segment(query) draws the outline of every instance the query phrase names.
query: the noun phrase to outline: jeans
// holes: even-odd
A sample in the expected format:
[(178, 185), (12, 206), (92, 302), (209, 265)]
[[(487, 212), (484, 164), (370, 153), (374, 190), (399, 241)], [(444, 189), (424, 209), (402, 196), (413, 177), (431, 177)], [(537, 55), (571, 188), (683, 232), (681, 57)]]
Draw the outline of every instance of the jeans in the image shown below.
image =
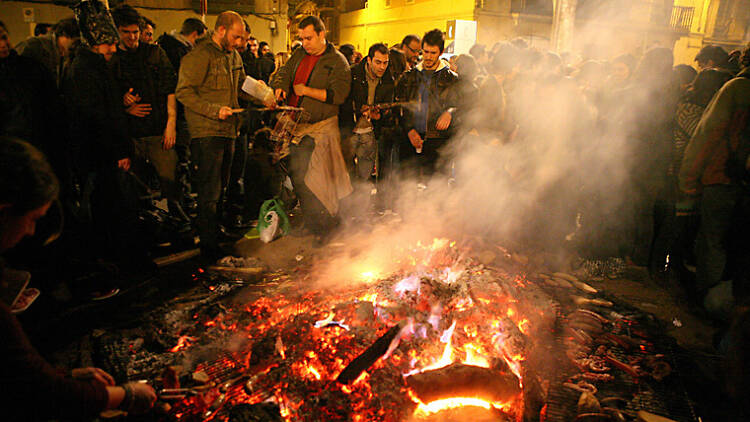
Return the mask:
[(191, 152), (194, 169), (194, 189), (197, 194), (198, 209), (197, 228), (201, 244), (201, 249), (218, 249), (219, 222), (217, 208), (228, 182), (235, 139), (224, 137), (207, 137), (205, 138), (194, 138), (191, 143)]
[(373, 131), (361, 134), (354, 133), (346, 140), (347, 146), (344, 150), (346, 154), (344, 158), (348, 166), (354, 163), (356, 157), (356, 162), (351, 173), (360, 181), (364, 181), (369, 180), (376, 162), (377, 152), (377, 143)]
[(163, 196), (169, 201), (179, 202), (181, 198), (180, 191), (176, 180), (177, 154), (174, 148), (167, 150), (162, 149), (162, 136), (152, 136), (135, 139), (135, 146), (136, 158), (134, 171), (141, 177), (145, 174), (146, 168), (149, 162), (154, 167), (158, 175)]

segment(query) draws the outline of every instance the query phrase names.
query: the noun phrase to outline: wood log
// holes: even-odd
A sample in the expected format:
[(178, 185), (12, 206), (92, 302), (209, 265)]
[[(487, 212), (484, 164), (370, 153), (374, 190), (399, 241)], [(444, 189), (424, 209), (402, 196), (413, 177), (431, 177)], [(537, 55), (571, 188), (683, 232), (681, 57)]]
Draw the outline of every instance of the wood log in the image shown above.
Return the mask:
[(459, 363), (455, 363), (448, 366), (434, 370), (416, 374), (406, 378), (406, 383), (423, 403), (428, 403), (440, 399), (454, 397), (476, 397), (491, 401), (509, 401), (519, 394), (521, 390), (518, 379), (513, 373), (506, 373), (491, 369)]
[(405, 324), (402, 322), (389, 329), (386, 333), (379, 338), (369, 347), (350, 363), (347, 366), (339, 375), (336, 381), (343, 384), (349, 384), (358, 378), (362, 372), (366, 370), (388, 351), (389, 346), (399, 333)]
[(638, 422), (676, 422), (674, 420), (644, 411), (640, 410), (637, 414)]

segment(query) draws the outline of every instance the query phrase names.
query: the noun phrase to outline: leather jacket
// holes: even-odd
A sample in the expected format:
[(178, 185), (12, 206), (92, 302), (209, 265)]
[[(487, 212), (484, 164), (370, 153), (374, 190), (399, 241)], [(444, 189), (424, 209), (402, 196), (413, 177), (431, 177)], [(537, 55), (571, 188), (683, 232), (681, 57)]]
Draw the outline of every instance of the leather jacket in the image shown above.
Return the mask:
[[(357, 120), (361, 115), (362, 106), (367, 104), (368, 96), (368, 84), (365, 65), (367, 60), (366, 58), (359, 63), (351, 67), (352, 82), (349, 96), (341, 107), (340, 120), (340, 126), (353, 128)], [(394, 102), (395, 84), (389, 68), (380, 79), (375, 91), (374, 102), (376, 104)], [(381, 119), (371, 121), (377, 133), (381, 127), (390, 126), (394, 124), (393, 109), (381, 110)]]
[[(427, 120), (425, 138), (449, 139), (455, 132), (457, 125), (456, 112), (460, 102), (457, 83), (458, 79), (457, 74), (450, 70), (446, 62), (441, 60), (430, 81), (427, 108)], [(420, 85), (424, 77), (422, 63), (406, 72), (400, 80), (396, 88), (395, 101), (420, 103)], [(405, 133), (417, 128), (414, 120), (418, 105), (402, 107), (401, 125)], [(452, 118), (451, 124), (446, 130), (440, 131), (435, 128), (438, 118), (446, 111), (451, 112)]]

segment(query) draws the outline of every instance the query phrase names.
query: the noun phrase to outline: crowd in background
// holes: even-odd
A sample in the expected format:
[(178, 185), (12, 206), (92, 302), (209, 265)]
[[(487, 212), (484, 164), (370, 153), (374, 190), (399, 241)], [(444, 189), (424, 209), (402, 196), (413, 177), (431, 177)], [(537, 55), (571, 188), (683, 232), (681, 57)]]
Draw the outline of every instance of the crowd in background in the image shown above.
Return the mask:
[[(9, 252), (18, 239), (3, 246), (4, 256), (14, 265), (33, 268), (40, 283), (64, 280), (97, 300), (117, 294), (117, 283), (154, 271), (153, 254), (157, 246), (192, 247), (197, 233), (202, 256), (211, 262), (234, 251), (226, 246), (257, 222), (261, 204), (271, 198), (283, 199), (289, 212), (298, 204), (304, 225), (319, 246), (342, 224), (341, 215), (354, 209), (358, 218), (398, 212), (398, 189), (406, 180), (428, 190), (433, 178), (461, 178), (457, 160), (472, 145), (573, 162), (590, 168), (560, 176), (538, 196), (538, 207), (519, 228), (533, 244), (534, 227), (547, 218), (585, 227), (578, 253), (591, 257), (619, 256), (648, 269), (653, 278), (674, 282), (697, 308), (722, 280), (733, 280), (733, 300), (741, 305), (747, 299), (749, 216), (748, 176), (750, 141), (750, 49), (728, 53), (718, 46), (705, 46), (695, 58), (698, 70), (686, 65), (674, 66), (671, 49), (654, 47), (638, 58), (628, 53), (603, 62), (537, 50), (521, 39), (473, 46), (468, 54), (448, 55), (442, 30), (406, 35), (398, 46), (375, 43), (364, 54), (348, 43), (337, 48), (327, 41), (323, 21), (311, 15), (298, 23), (299, 34), (283, 63), (277, 61), (267, 42), (256, 40), (249, 25), (235, 12), (220, 13), (212, 30), (197, 18), (186, 19), (180, 28), (155, 36), (158, 25), (127, 5), (110, 11), (97, 1), (84, 1), (74, 8), (75, 18), (64, 19), (14, 46), (6, 27), (0, 22), (0, 136), (26, 140), (34, 147), (4, 138), (3, 145), (16, 160), (33, 162), (54, 186), (22, 234), (43, 233)], [(91, 400), (92, 409), (57, 407), (68, 416), (120, 405), (147, 407), (152, 394), (132, 384), (115, 390), (111, 380), (91, 369), (111, 390), (74, 390)], [(526, 173), (502, 164), (483, 183), (517, 183)], [(271, 96), (254, 97), (241, 90), (247, 76), (270, 88)], [(0, 206), (19, 201), (17, 188), (3, 179)], [(278, 137), (288, 118), (294, 123), (288, 140)], [(544, 232), (546, 241), (565, 238), (565, 223), (559, 233)], [(54, 247), (41, 248), (43, 238), (62, 235)], [(610, 155), (614, 150), (622, 165), (616, 170)], [(10, 177), (25, 177), (23, 168)], [(586, 174), (609, 180), (587, 180)], [(50, 162), (36, 155), (36, 147)]]

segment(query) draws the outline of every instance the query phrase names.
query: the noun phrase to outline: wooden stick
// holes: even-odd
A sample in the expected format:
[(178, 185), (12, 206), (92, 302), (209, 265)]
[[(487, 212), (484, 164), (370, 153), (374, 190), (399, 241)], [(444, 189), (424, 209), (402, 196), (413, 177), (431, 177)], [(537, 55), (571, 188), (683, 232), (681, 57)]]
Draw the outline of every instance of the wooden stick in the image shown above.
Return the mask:
[(349, 384), (358, 378), (362, 372), (366, 370), (387, 352), (391, 343), (401, 331), (405, 323), (401, 322), (391, 328), (349, 364), (341, 373), (337, 378), (336, 381), (342, 384)]

